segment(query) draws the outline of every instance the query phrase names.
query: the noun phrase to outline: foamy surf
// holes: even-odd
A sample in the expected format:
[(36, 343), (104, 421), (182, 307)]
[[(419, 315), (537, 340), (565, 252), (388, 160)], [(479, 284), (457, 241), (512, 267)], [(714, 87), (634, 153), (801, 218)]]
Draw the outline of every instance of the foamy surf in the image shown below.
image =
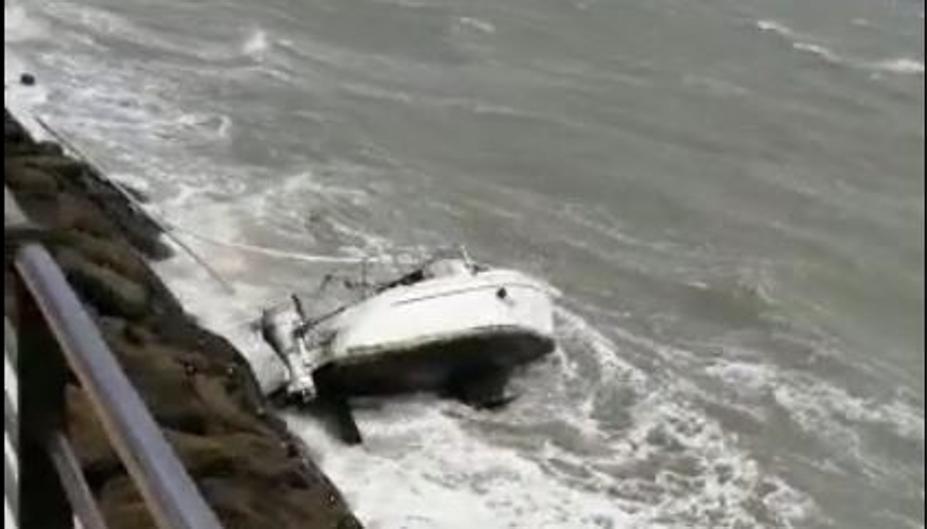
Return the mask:
[[(879, 73), (886, 73), (902, 75), (924, 75), (924, 69), (923, 60), (909, 57), (903, 57), (881, 60), (868, 60), (864, 58), (842, 55), (811, 36), (800, 33), (786, 25), (777, 21), (764, 19), (756, 22), (756, 27), (763, 32), (771, 33), (789, 42), (794, 50), (812, 55), (832, 64), (848, 66), (858, 70), (867, 70)], [(870, 22), (860, 19), (854, 19), (853, 24), (858, 25), (868, 25)]]
[(924, 75), (924, 65), (923, 61), (910, 58), (897, 58), (877, 62), (872, 65), (874, 69), (892, 73), (910, 75)]
[(255, 29), (244, 43), (241, 49), (243, 53), (254, 58), (259, 58), (271, 47), (266, 33), (263, 29)]
[[(921, 253), (909, 224), (923, 216), (914, 176), (923, 126), (916, 120), (923, 69), (920, 6), (897, 2), (891, 15), (877, 9), (855, 12), (833, 0), (773, 7), (602, 3), (485, 6), (455, 2), (292, 3), (257, 7), (233, 0), (226, 10), (168, 0), (155, 7), (129, 0), (115, 8), (94, 2), (6, 3), (8, 44), (30, 62), (5, 71), (7, 101), (37, 111), (103, 161), (107, 172), (152, 196), (152, 208), (203, 237), (184, 239), (234, 283), (231, 296), (184, 256), (159, 264), (159, 273), (201, 320), (230, 339), (258, 365), (261, 340), (244, 325), (264, 303), (283, 299), (296, 287), (313, 287), (329, 267), (246, 252), (244, 244), (291, 252), (385, 256), (451, 240), (467, 242), (475, 256), (528, 270), (566, 288), (557, 317), (559, 349), (512, 379), (521, 396), (499, 413), (480, 412), (430, 396), (356, 403), (369, 446), (346, 449), (307, 415), (286, 414), (370, 527), (776, 528), (822, 526), (900, 528), (923, 526), (923, 400), (916, 386), (896, 395), (868, 389), (894, 380), (883, 373), (919, 372), (919, 341), (894, 322), (922, 308), (903, 278), (920, 276), (909, 264)], [(867, 336), (864, 345), (823, 332), (820, 313)], [(807, 285), (789, 277), (814, 268), (847, 274)], [(755, 180), (774, 181), (778, 174), (796, 180), (757, 194)], [(34, 67), (36, 86), (19, 86), (18, 74)], [(907, 217), (879, 218), (902, 199)], [(818, 17), (824, 9), (842, 10), (842, 20)], [(871, 374), (869, 359), (892, 368)], [(795, 207), (797, 197), (823, 207)], [(239, 249), (207, 240), (242, 243)]]

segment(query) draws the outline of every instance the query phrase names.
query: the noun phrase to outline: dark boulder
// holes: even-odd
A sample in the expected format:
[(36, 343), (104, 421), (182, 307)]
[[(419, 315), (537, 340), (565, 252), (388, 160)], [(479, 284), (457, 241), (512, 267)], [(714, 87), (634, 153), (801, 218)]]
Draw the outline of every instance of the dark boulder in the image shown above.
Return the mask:
[(56, 253), (58, 261), (69, 279), (83, 296), (103, 314), (120, 316), (132, 319), (139, 318), (145, 314), (149, 299), (148, 293), (144, 285), (129, 279), (109, 268), (96, 264), (74, 250), (63, 248)]

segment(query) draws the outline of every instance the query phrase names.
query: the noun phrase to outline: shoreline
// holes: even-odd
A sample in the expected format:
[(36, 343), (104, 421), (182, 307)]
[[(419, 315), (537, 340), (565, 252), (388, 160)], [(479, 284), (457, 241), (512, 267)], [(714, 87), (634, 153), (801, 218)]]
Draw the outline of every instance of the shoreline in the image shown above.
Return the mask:
[[(269, 410), (270, 404), (261, 392), (247, 361), (226, 339), (200, 326), (149, 265), (172, 255), (158, 227), (91, 166), (66, 154), (59, 143), (35, 140), (5, 106), (4, 132), (4, 182), (31, 220), (47, 230), (46, 246), (56, 259), (194, 480), (227, 528), (330, 528), (345, 529), (362, 527), (338, 490), (310, 458), (307, 447)], [(80, 388), (70, 384), (67, 390), (68, 423), (79, 459), (110, 527), (140, 529), (155, 526), (100, 429)], [(13, 301), (8, 296), (4, 303), (9, 314)]]

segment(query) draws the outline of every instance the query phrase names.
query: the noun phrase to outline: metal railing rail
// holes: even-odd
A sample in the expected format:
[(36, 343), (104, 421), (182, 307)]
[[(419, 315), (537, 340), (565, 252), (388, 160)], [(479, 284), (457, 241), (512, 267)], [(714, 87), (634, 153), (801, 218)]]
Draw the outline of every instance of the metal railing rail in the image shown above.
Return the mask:
[(18, 455), (19, 451), (18, 390), (18, 380), (15, 368), (17, 346), (12, 325), (6, 316), (4, 322), (4, 428), (4, 472), (5, 499), (4, 512), (4, 526), (17, 528), (19, 505), (19, 460)]
[[(22, 411), (20, 415), (23, 434), (37, 440), (47, 460), (33, 467), (38, 471), (42, 466), (53, 469), (73, 512), (87, 529), (102, 527), (103, 522), (65, 435), (63, 419), (65, 362), (81, 384), (111, 443), (141, 494), (158, 527), (162, 529), (221, 529), (220, 523), (180, 461), (64, 276), (63, 272), (40, 244), (26, 241), (16, 252), (13, 261), (17, 291), (17, 329), (19, 341), (18, 362)], [(28, 467), (29, 460), (24, 450), (21, 471), (20, 515), (24, 526), (33, 499), (25, 482), (33, 469)], [(6, 210), (5, 229), (28, 223), (6, 189), (5, 205), (16, 210)], [(56, 369), (53, 356), (60, 358), (60, 369)], [(39, 502), (48, 503), (47, 491)]]

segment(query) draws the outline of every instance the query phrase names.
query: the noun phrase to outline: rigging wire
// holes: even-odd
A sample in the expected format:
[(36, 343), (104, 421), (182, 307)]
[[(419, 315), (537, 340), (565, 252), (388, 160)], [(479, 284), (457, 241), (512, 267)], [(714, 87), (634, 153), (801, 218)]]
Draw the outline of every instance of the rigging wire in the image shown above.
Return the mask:
[(230, 294), (236, 294), (233, 285), (211, 266), (187, 244), (176, 235), (180, 233), (207, 243), (262, 255), (311, 263), (344, 264), (363, 264), (371, 262), (389, 262), (387, 257), (374, 258), (367, 256), (348, 256), (313, 254), (289, 251), (232, 241), (223, 240), (202, 234), (171, 221), (145, 207), (138, 199), (121, 184), (106, 175), (102, 165), (88, 156), (84, 150), (78, 148), (74, 143), (52, 127), (41, 118), (36, 115), (35, 120), (55, 139), (94, 170), (97, 176), (113, 187), (140, 213), (145, 215), (166, 235), (197, 262), (216, 281)]

